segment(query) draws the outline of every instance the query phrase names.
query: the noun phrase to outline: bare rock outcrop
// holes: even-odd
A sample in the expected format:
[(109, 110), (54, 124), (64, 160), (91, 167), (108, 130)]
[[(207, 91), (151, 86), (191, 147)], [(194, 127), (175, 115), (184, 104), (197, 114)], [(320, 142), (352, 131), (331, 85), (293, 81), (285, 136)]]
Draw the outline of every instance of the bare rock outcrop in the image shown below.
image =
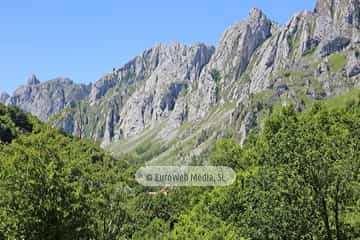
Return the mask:
[(41, 121), (46, 121), (67, 107), (72, 107), (76, 106), (76, 103), (88, 96), (90, 89), (89, 85), (76, 84), (68, 78), (58, 78), (41, 83), (33, 74), (28, 80), (28, 84), (20, 87), (16, 90), (8, 101), (8, 104), (17, 106), (23, 110), (29, 112), (38, 117)]

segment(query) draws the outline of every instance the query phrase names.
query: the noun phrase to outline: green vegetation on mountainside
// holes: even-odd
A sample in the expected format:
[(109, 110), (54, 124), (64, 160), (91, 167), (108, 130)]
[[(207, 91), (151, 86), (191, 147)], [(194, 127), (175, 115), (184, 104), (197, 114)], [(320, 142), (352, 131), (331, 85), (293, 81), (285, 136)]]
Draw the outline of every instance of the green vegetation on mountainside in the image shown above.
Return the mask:
[[(1, 106), (1, 118), (2, 129), (13, 129), (12, 140), (0, 143), (0, 239), (275, 239), (332, 239), (336, 240), (360, 238), (360, 138), (360, 96), (355, 91), (329, 101), (316, 103), (303, 113), (297, 113), (293, 106), (275, 108), (267, 119), (258, 134), (252, 134), (244, 146), (238, 145), (234, 139), (224, 139), (217, 142), (207, 156), (209, 163), (233, 167), (237, 173), (237, 180), (233, 185), (226, 187), (197, 187), (168, 189), (168, 195), (158, 194), (148, 195), (148, 191), (158, 191), (158, 189), (139, 186), (134, 179), (134, 174), (139, 165), (130, 166), (121, 160), (115, 160), (94, 144), (66, 135), (45, 125), (41, 125), (31, 117), (15, 109)], [(148, 151), (149, 145), (135, 150), (140, 154)], [(0, 137), (7, 136), (6, 131), (2, 131)]]

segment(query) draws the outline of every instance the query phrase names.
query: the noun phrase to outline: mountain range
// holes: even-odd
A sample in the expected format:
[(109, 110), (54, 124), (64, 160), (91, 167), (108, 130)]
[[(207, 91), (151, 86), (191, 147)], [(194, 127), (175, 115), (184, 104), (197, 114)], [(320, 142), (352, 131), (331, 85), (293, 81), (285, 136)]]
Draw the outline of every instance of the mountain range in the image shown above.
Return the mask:
[(19, 87), (11, 96), (4, 92), (0, 97), (0, 102), (9, 105), (14, 105), (38, 117), (41, 121), (48, 122), (70, 134), (95, 140), (116, 155), (132, 152), (140, 146), (145, 146), (146, 159), (151, 164), (185, 163), (205, 152), (214, 141), (229, 134), (235, 136), (243, 143), (252, 129), (261, 128), (263, 119), (278, 105), (293, 104), (298, 111), (303, 111), (314, 102), (333, 97), (360, 87), (360, 0), (318, 0), (313, 11), (304, 11), (297, 13), (284, 25), (277, 24), (270, 19), (259, 9), (251, 9), (248, 18), (239, 22), (225, 30), (217, 46), (199, 43), (189, 46), (177, 43), (158, 45), (146, 50), (119, 68), (115, 68), (96, 82), (89, 84), (77, 84), (67, 78), (58, 78), (42, 82), (34, 75), (29, 78), (26, 85)]

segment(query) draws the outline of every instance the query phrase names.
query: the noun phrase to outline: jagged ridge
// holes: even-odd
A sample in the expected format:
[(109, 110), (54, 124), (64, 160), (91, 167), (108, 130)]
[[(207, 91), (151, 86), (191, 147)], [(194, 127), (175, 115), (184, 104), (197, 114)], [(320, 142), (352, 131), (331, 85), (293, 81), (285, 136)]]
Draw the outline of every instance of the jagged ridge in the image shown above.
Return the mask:
[[(187, 46), (179, 44), (165, 45), (161, 44), (147, 50), (119, 69), (114, 70), (90, 86), (80, 86), (81, 93), (60, 104), (51, 104), (41, 111), (28, 106), (39, 106), (36, 96), (27, 92), (40, 85), (36, 80), (25, 88), (21, 88), (10, 98), (5, 94), (1, 95), (1, 101), (16, 105), (38, 116), (43, 120), (48, 119), (68, 106), (73, 107), (74, 111), (66, 111), (56, 125), (75, 135), (82, 135), (102, 142), (103, 146), (142, 136), (147, 130), (156, 130), (156, 136), (151, 135), (153, 139), (170, 142), (175, 138), (200, 137), (196, 135), (181, 135), (180, 129), (187, 125), (199, 125), (206, 122), (201, 128), (205, 130), (215, 126), (217, 130), (207, 136), (208, 140), (215, 139), (220, 128), (229, 127), (236, 130), (244, 141), (250, 129), (262, 122), (260, 117), (277, 104), (295, 104), (301, 111), (313, 100), (331, 97), (355, 87), (359, 87), (360, 59), (359, 35), (360, 9), (358, 0), (318, 0), (313, 11), (304, 11), (294, 15), (286, 25), (282, 26), (275, 25), (260, 9), (252, 9), (247, 19), (232, 26), (225, 31), (216, 48), (202, 44)], [(219, 118), (209, 119), (215, 108), (225, 109)], [(56, 85), (60, 92), (67, 87)], [(55, 92), (45, 96), (62, 95)], [(73, 106), (82, 101), (81, 108)]]

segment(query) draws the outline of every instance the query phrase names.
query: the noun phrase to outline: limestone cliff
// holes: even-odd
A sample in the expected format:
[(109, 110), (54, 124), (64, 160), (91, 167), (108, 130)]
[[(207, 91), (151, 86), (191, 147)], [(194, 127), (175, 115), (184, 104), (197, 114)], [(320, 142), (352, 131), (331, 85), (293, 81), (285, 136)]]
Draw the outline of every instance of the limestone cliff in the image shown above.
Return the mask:
[(72, 134), (97, 140), (104, 146), (111, 146), (112, 151), (123, 152), (144, 141), (160, 141), (165, 146), (163, 158), (177, 153), (179, 148), (186, 148), (189, 154), (197, 154), (206, 149), (206, 143), (223, 136), (229, 128), (244, 141), (250, 130), (256, 126), (261, 127), (262, 118), (276, 105), (294, 104), (300, 112), (313, 101), (330, 97), (360, 86), (360, 0), (318, 0), (313, 11), (304, 11), (297, 13), (284, 25), (274, 24), (260, 9), (252, 9), (247, 18), (229, 27), (222, 35), (216, 48), (201, 43), (188, 46), (176, 43), (168, 45), (160, 44), (145, 51), (120, 68), (115, 68), (109, 73), (91, 85), (77, 85), (66, 79), (58, 79), (41, 83), (33, 75), (29, 80), (27, 85), (19, 88), (11, 97), (5, 94), (1, 94), (0, 101), (16, 105), (34, 114), (44, 121), (68, 107), (73, 110), (62, 112), (62, 116), (54, 124)]

